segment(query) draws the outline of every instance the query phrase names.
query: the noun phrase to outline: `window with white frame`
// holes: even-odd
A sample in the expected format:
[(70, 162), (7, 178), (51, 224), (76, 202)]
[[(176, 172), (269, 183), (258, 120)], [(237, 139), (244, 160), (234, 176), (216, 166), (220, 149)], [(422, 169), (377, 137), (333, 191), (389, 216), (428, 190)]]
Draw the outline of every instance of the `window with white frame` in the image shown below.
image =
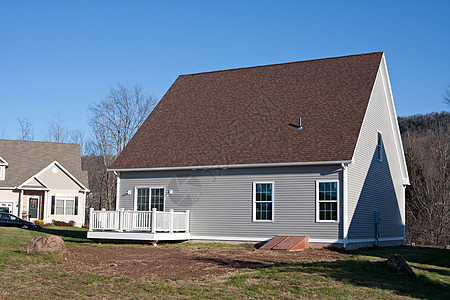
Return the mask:
[(380, 133), (378, 130), (377, 135), (377, 160), (381, 162), (382, 160), (382, 150), (383, 144), (381, 131)]
[(154, 207), (159, 211), (164, 211), (165, 188), (155, 187), (157, 188), (150, 187), (137, 187), (136, 190), (136, 211), (151, 211)]
[(0, 166), (0, 180), (5, 180), (5, 166)]
[(338, 181), (316, 181), (316, 220), (319, 222), (337, 222), (339, 212), (338, 208), (339, 204)]
[(273, 198), (274, 193), (273, 186), (273, 182), (253, 182), (253, 221), (272, 222), (273, 220)]
[(77, 215), (78, 213), (78, 197), (73, 195), (54, 195), (56, 196), (52, 196), (52, 201), (51, 214), (58, 215)]

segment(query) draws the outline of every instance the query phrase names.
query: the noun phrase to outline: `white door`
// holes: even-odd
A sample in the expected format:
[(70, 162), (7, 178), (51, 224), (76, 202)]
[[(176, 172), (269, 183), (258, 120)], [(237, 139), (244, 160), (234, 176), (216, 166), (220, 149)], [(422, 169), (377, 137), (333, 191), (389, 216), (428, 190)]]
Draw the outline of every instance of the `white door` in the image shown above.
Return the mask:
[(28, 217), (30, 221), (34, 221), (39, 219), (40, 200), (40, 197), (38, 196), (30, 196), (28, 199), (29, 204), (28, 207)]

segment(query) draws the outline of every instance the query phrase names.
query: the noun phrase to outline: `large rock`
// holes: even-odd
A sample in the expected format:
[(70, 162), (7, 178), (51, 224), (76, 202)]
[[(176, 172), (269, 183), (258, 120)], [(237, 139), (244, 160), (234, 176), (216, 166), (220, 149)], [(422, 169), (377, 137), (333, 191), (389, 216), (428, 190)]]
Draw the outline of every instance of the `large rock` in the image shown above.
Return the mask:
[(38, 237), (34, 237), (30, 242), (27, 248), (27, 253), (35, 253), (53, 251), (58, 251), (65, 252), (68, 250), (67, 249), (64, 242), (60, 237), (53, 235), (48, 235), (46, 236)]
[(411, 268), (408, 263), (402, 256), (398, 254), (395, 254), (388, 258), (387, 262), (389, 266), (390, 266), (394, 269), (399, 273), (401, 274), (405, 274), (409, 276), (418, 277), (415, 273)]

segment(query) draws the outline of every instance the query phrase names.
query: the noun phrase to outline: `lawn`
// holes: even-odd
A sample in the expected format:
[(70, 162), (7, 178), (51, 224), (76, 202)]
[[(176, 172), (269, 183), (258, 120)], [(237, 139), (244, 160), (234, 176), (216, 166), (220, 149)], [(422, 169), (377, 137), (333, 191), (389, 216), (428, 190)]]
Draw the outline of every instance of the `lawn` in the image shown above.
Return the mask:
[[(225, 247), (215, 244), (162, 244), (156, 247), (146, 245), (96, 244), (87, 240), (85, 230), (65, 227), (53, 227), (38, 231), (0, 227), (0, 298), (10, 299), (81, 298), (112, 298), (116, 299), (153, 298), (262, 298), (271, 299), (283, 297), (288, 299), (309, 298), (351, 298), (388, 299), (407, 298), (450, 299), (450, 251), (441, 249), (416, 247), (374, 248), (348, 252), (311, 249), (300, 252), (255, 251), (247, 245), (229, 245)], [(46, 234), (60, 235), (65, 241), (70, 253), (63, 255), (47, 253), (41, 254), (26, 254), (26, 245), (32, 237)], [(407, 259), (419, 278), (414, 278), (398, 275), (386, 266), (385, 259), (394, 253), (399, 253)]]

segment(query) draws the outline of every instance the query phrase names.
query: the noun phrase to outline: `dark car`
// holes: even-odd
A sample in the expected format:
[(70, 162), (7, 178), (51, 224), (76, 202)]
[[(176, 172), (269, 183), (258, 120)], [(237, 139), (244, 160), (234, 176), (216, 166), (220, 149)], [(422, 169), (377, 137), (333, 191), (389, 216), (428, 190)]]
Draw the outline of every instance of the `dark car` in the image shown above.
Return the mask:
[(38, 227), (33, 223), (25, 220), (23, 220), (9, 213), (0, 213), (0, 226), (18, 227), (26, 229), (29, 228), (34, 228)]

